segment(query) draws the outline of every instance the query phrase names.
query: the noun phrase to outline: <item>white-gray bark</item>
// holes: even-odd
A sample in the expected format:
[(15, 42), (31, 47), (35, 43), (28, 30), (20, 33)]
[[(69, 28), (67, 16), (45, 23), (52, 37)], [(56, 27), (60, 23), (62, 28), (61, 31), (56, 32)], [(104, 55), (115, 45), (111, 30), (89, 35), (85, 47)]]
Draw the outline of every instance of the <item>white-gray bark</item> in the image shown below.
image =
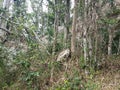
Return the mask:
[(72, 28), (71, 35), (72, 33), (71, 42), (71, 51), (74, 55), (75, 54), (76, 48), (76, 29), (77, 17), (77, 13), (78, 15), (77, 10), (78, 6), (77, 8), (78, 4), (78, 0), (74, 0), (75, 5), (74, 6), (73, 17)]
[(87, 63), (87, 58), (88, 60), (87, 55), (88, 57), (87, 50), (87, 14), (88, 4), (88, 0), (85, 0), (84, 3), (85, 7), (84, 8), (84, 22), (83, 31), (84, 29), (83, 34), (83, 40), (84, 54), (84, 60), (86, 66)]

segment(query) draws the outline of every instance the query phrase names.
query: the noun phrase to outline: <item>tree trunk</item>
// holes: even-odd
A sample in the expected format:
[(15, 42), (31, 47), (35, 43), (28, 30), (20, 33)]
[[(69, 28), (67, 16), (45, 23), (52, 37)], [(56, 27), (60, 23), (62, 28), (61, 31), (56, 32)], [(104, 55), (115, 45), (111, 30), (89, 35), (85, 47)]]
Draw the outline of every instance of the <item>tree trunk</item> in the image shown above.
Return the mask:
[[(90, 35), (88, 41), (89, 39), (88, 43), (89, 41), (89, 57), (91, 61), (92, 57), (92, 42), (91, 37)], [(90, 63), (91, 65), (91, 62)]]
[(72, 33), (71, 42), (71, 50), (72, 54), (75, 54), (76, 48), (76, 29), (77, 15), (77, 10), (78, 0), (74, 0), (74, 5), (75, 3), (74, 7), (73, 18), (72, 26), (72, 30), (71, 35)]
[(65, 27), (66, 27), (64, 31), (64, 47), (67, 48), (69, 47), (67, 46), (68, 44), (69, 39), (68, 41), (69, 37), (68, 36), (69, 32), (69, 28), (70, 18), (70, 0), (66, 0), (65, 3), (66, 1), (66, 6), (65, 19)]
[(112, 53), (112, 30), (107, 31), (109, 32), (109, 36), (108, 47), (108, 55), (111, 55)]
[[(55, 9), (55, 14), (54, 27), (54, 36), (53, 49), (52, 54), (55, 55), (57, 42), (58, 29), (59, 18), (58, 15), (58, 11), (59, 10)], [(59, 4), (57, 2), (57, 0), (55, 0), (55, 5)], [(56, 8), (56, 7), (55, 6), (55, 8)]]
[(84, 52), (84, 62), (86, 66), (87, 62), (88, 57), (86, 56), (88, 56), (87, 53), (87, 27), (88, 29), (87, 20), (87, 16), (88, 12), (87, 14), (88, 9), (87, 5), (88, 7), (88, 0), (85, 0), (84, 3), (85, 4), (84, 11), (84, 24), (83, 31), (84, 29), (83, 34), (83, 46), (84, 50), (83, 48)]

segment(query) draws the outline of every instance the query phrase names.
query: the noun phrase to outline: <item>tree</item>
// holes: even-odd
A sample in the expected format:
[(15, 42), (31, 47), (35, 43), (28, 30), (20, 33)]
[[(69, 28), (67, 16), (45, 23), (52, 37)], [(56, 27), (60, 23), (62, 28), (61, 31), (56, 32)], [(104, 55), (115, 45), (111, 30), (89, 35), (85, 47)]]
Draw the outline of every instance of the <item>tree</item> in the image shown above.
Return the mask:
[(71, 50), (72, 54), (75, 54), (76, 48), (76, 26), (77, 18), (78, 10), (77, 12), (78, 6), (78, 0), (74, 0), (74, 5), (75, 3), (74, 7), (73, 16), (72, 26), (71, 35), (72, 33), (71, 42)]
[(55, 10), (54, 15), (55, 13), (54, 26), (54, 39), (53, 48), (53, 52), (52, 50), (53, 55), (55, 55), (57, 42), (58, 29), (59, 18), (58, 13), (58, 9), (57, 4), (58, 6), (58, 2), (59, 1), (55, 0)]
[(70, 37), (69, 39), (69, 35), (70, 31), (69, 33), (70, 23), (70, 0), (65, 0), (65, 7), (66, 5), (65, 10), (65, 27), (66, 27), (64, 31), (64, 42), (65, 46), (64, 44), (65, 48), (68, 47), (68, 45), (67, 47)]

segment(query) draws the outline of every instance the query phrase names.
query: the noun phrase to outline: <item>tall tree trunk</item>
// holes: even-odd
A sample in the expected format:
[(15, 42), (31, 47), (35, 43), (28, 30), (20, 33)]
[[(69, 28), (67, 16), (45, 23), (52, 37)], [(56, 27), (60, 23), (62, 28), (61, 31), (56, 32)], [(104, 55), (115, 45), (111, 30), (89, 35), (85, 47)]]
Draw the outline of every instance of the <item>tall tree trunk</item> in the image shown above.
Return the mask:
[[(58, 11), (58, 7), (57, 7), (59, 3), (58, 4), (58, 0), (55, 0), (55, 7), (54, 8), (55, 12), (53, 13), (55, 13), (54, 26), (54, 38), (52, 52), (52, 58), (54, 61), (54, 57), (56, 50), (57, 40), (58, 30), (59, 18)], [(51, 69), (51, 74), (50, 81), (53, 82), (54, 68), (53, 66)], [(52, 63), (53, 63), (53, 62), (52, 61)]]
[[(93, 21), (91, 22), (93, 22), (93, 26), (94, 38), (94, 63), (93, 64), (95, 65), (93, 65), (96, 70), (97, 66), (97, 65), (99, 57), (98, 52), (99, 52), (98, 49), (99, 51), (98, 42), (98, 35), (99, 37), (98, 32), (98, 27), (97, 23), (98, 17), (97, 8), (94, 6), (99, 4), (98, 3), (97, 1), (93, 1), (92, 4), (92, 10), (93, 8), (92, 13), (92, 17)], [(91, 57), (91, 59), (92, 59), (92, 58)]]
[[(110, 28), (108, 30), (109, 37), (108, 46), (108, 55), (111, 55), (112, 53), (112, 44), (113, 38), (113, 34), (114, 30), (113, 32), (112, 27), (114, 25), (109, 25)], [(111, 2), (110, 3), (110, 7), (113, 12), (114, 8), (114, 0)]]
[(58, 28), (59, 21), (59, 17), (58, 10), (59, 12), (59, 7), (58, 7), (60, 3), (59, 0), (55, 0), (55, 7), (54, 8), (55, 12), (53, 13), (55, 13), (54, 26), (54, 39), (53, 46), (52, 55), (55, 55), (57, 42)]
[(58, 16), (57, 12), (55, 12), (55, 16), (54, 25), (54, 39), (53, 48), (53, 52), (52, 52), (54, 56), (55, 54), (57, 41), (58, 28)]
[(71, 35), (72, 33), (71, 42), (71, 51), (74, 56), (76, 49), (76, 29), (77, 15), (77, 10), (78, 6), (77, 8), (78, 2), (78, 0), (74, 0), (74, 6), (73, 19), (72, 26), (72, 30)]
[(84, 62), (86, 66), (87, 64), (87, 59), (88, 59), (87, 55), (88, 57), (87, 52), (87, 30), (88, 28), (87, 21), (88, 7), (88, 0), (85, 0), (84, 3), (85, 7), (84, 8), (84, 24), (83, 31), (84, 29), (83, 34), (83, 41), (84, 55)]
[(92, 57), (92, 43), (91, 36), (89, 36), (88, 40), (89, 44), (88, 42), (89, 48), (89, 53), (90, 63), (90, 67), (92, 63), (92, 61), (91, 63)]
[(66, 27), (64, 31), (64, 47), (67, 48), (67, 45), (69, 40), (67, 39), (69, 39), (68, 35), (69, 33), (69, 29), (70, 17), (70, 0), (66, 0), (65, 3), (66, 3), (66, 7), (65, 18), (65, 27)]

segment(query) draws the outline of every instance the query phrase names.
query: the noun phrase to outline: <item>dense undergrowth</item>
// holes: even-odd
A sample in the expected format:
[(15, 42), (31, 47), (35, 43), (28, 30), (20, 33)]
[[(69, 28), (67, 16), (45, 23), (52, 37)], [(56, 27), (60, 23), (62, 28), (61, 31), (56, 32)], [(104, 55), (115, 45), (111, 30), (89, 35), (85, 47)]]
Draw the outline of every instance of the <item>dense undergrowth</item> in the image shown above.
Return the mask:
[[(120, 89), (120, 69), (119, 71), (120, 65), (120, 58), (119, 56), (115, 56), (107, 57), (105, 58), (104, 62), (102, 62), (98, 69), (96, 71), (92, 68), (91, 68), (89, 73), (86, 75), (84, 71), (85, 71), (83, 67), (82, 58), (78, 57), (73, 59), (69, 59), (68, 61), (64, 62), (57, 62), (55, 58), (50, 55), (48, 55), (45, 53), (41, 53), (37, 46), (32, 46), (32, 48), (28, 48), (28, 51), (26, 52), (20, 52), (15, 55), (17, 56), (14, 56), (13, 61), (14, 67), (10, 67), (10, 66), (5, 64), (10, 58), (9, 59), (9, 54), (10, 54), (6, 49), (0, 48), (1, 59), (0, 64), (0, 90), (116, 90)], [(10, 68), (13, 68), (13, 70), (10, 70)]]

